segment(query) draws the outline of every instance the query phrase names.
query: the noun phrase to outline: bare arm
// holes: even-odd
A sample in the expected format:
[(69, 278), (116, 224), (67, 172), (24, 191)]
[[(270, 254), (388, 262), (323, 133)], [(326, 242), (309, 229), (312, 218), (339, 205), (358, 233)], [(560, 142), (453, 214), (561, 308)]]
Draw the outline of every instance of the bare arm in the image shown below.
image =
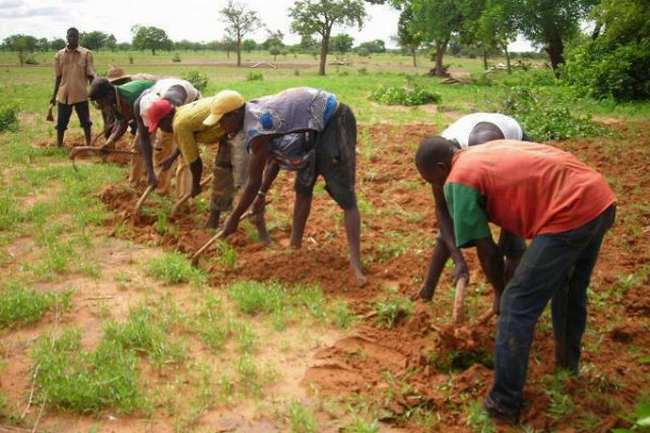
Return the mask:
[(263, 178), (258, 193), (252, 204), (253, 213), (257, 215), (263, 215), (264, 213), (266, 201), (266, 193), (267, 193), (278, 174), (280, 169), (279, 165), (269, 158), (268, 157), (264, 171)]
[(435, 200), (436, 210), (436, 215), (444, 243), (452, 257), (455, 263), (455, 267), (453, 276), (455, 282), (461, 277), (465, 277), (469, 283), (469, 275), (467, 265), (463, 256), (460, 250), (456, 245), (453, 223), (442, 188), (441, 186), (431, 186)]
[(62, 78), (62, 76), (61, 75), (57, 75), (55, 79), (55, 82), (54, 89), (52, 97), (50, 101), (51, 104), (54, 104), (56, 102), (56, 98), (60, 85)]
[(505, 286), (504, 269), (504, 263), (503, 256), (500, 250), (493, 240), (491, 236), (476, 240), (476, 245), (479, 258), (482, 267), (489, 281), (493, 287), (495, 293), (494, 310), (499, 312), (499, 302)]
[(250, 146), (252, 153), (248, 168), (249, 174), (248, 180), (238, 204), (224, 224), (223, 231), (225, 236), (234, 233), (237, 228), (240, 217), (250, 206), (256, 197), (262, 183), (263, 175), (268, 155), (267, 146), (268, 142), (274, 137), (271, 136), (259, 136), (251, 141)]
[(151, 143), (151, 137), (148, 129), (144, 124), (143, 120), (140, 114), (140, 102), (141, 98), (138, 98), (135, 103), (134, 108), (134, 115), (139, 133), (135, 136), (138, 140), (136, 144), (144, 161), (147, 173), (148, 185), (153, 186), (157, 186), (157, 179), (153, 165), (153, 151)]
[(128, 127), (128, 121), (122, 117), (121, 119), (116, 118), (114, 123), (112, 129), (111, 133), (106, 142), (104, 146), (107, 146), (119, 140), (123, 136), (126, 131)]

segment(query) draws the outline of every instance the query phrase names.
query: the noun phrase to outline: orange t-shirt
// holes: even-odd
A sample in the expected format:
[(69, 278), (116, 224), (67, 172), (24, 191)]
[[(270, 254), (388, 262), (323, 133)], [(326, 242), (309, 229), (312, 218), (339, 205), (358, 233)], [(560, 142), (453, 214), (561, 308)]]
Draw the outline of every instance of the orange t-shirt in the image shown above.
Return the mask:
[(452, 168), (444, 187), (445, 195), (454, 224), (457, 245), (462, 246), (472, 240), (488, 236), (490, 232), (487, 222), (493, 222), (508, 231), (525, 238), (532, 238), (541, 234), (558, 233), (578, 228), (597, 217), (617, 199), (602, 176), (570, 154), (551, 146), (507, 140), (499, 140), (458, 151), (452, 160)]

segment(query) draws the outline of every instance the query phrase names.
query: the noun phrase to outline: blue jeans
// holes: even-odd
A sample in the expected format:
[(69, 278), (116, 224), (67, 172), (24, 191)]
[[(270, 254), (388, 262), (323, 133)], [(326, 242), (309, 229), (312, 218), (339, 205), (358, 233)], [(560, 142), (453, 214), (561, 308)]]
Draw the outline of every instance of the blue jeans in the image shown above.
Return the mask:
[(487, 401), (505, 415), (518, 416), (522, 402), (522, 396), (527, 374), (529, 352), (532, 342), (535, 326), (547, 303), (552, 299), (552, 316), (556, 347), (556, 365), (578, 373), (581, 350), (581, 340), (586, 326), (587, 312), (587, 291), (592, 271), (597, 260), (604, 235), (614, 223), (616, 206), (612, 205), (592, 221), (576, 229), (561, 233), (540, 235), (534, 238), (524, 255), (512, 279), (506, 287), (501, 299), (495, 354), (495, 368), (493, 385)]

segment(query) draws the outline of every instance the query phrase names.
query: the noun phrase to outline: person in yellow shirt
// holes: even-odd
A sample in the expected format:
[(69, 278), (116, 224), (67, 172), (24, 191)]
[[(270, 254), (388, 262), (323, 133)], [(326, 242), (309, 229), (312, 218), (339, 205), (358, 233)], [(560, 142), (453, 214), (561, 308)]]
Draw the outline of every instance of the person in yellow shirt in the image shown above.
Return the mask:
[[(176, 152), (161, 163), (163, 170), (168, 170), (178, 155), (182, 155), (185, 165), (189, 167), (192, 179), (191, 196), (195, 198), (201, 191), (200, 183), (203, 166), (199, 151), (198, 143), (209, 144), (219, 143), (219, 148), (215, 159), (212, 183), (212, 191), (210, 203), (210, 215), (205, 227), (214, 229), (218, 227), (221, 211), (231, 211), (235, 189), (244, 185), (247, 180), (246, 176), (247, 154), (242, 141), (236, 137), (230, 140), (225, 130), (219, 124), (207, 126), (202, 123), (210, 114), (210, 108), (214, 97), (200, 99), (194, 102), (175, 108), (169, 101), (162, 99), (153, 104), (149, 112), (150, 123), (149, 132), (153, 134), (158, 127), (165, 132), (173, 134), (177, 147)], [(184, 176), (177, 174), (177, 178)]]
[(57, 104), (57, 146), (62, 147), (65, 133), (74, 107), (84, 132), (86, 145), (90, 145), (92, 121), (90, 119), (87, 84), (92, 82), (95, 74), (93, 57), (91, 51), (79, 45), (79, 31), (73, 27), (67, 30), (67, 46), (55, 55), (53, 62), (56, 77), (53, 95), (50, 101), (51, 105)]

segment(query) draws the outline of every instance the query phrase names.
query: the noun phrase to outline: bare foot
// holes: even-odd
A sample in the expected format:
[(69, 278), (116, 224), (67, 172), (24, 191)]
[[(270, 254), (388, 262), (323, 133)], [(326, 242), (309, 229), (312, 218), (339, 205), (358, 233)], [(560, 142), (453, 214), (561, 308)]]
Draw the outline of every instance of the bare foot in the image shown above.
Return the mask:
[(361, 270), (353, 268), (354, 274), (355, 274), (356, 284), (358, 287), (362, 287), (366, 285), (368, 281), (368, 279), (363, 273)]
[(428, 293), (430, 292), (424, 288), (422, 288), (419, 292), (411, 294), (409, 297), (410, 300), (413, 301), (431, 302), (433, 297), (432, 293)]

